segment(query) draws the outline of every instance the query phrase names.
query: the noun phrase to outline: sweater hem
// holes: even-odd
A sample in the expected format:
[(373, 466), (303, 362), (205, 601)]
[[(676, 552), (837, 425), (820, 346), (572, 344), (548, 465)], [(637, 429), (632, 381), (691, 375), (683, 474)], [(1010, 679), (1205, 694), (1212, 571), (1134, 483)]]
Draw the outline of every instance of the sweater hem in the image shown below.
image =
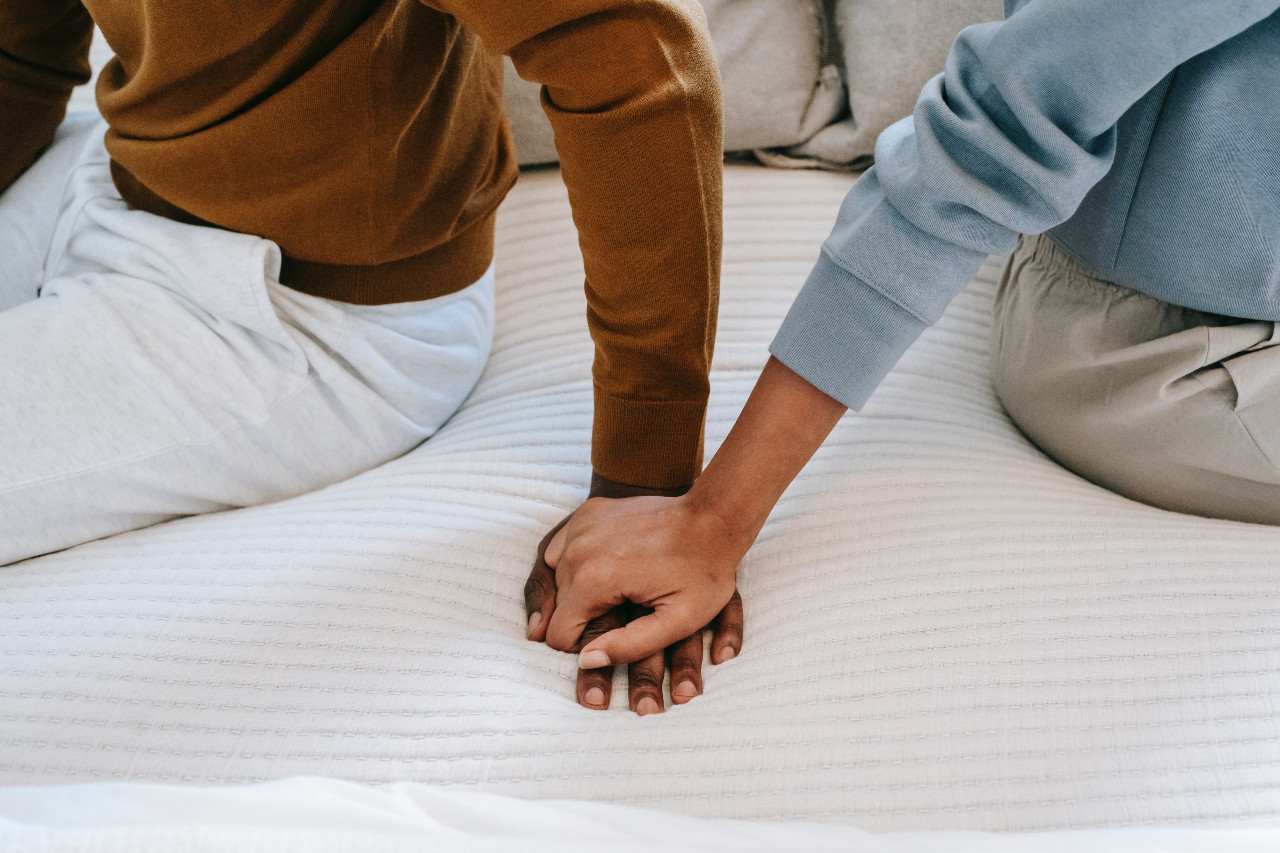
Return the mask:
[[(301, 260), (283, 251), (278, 283), (295, 290), (320, 298), (355, 304), (372, 305), (424, 301), (460, 292), (484, 275), (493, 260), (496, 212), (491, 212), (445, 242), (408, 257), (372, 264), (339, 264)], [(146, 187), (126, 169), (113, 160), (111, 164), (112, 177), (124, 200), (134, 208), (188, 225), (223, 228), (216, 224), (200, 218), (167, 201)]]

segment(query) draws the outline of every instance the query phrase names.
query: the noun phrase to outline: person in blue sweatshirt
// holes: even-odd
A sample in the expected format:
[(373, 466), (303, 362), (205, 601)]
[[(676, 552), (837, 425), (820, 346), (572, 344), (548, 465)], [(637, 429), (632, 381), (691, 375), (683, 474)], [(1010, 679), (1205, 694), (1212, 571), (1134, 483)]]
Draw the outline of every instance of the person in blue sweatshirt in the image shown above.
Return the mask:
[[(719, 613), (734, 592), (736, 569), (775, 503), (846, 410), (860, 408), (902, 354), (993, 253), (1012, 253), (995, 304), (991, 375), (1008, 414), (1035, 443), (1066, 467), (1119, 493), (1172, 511), (1280, 525), (1280, 165), (1280, 0), (1006, 0), (1006, 20), (964, 29), (951, 49), (944, 72), (925, 86), (912, 116), (888, 128), (877, 141), (875, 163), (850, 190), (822, 253), (770, 348), (772, 354), (734, 428), (691, 490), (681, 498), (589, 499), (547, 546), (542, 571), (554, 574), (555, 597), (530, 604), (547, 626), (545, 639), (554, 649), (572, 649), (588, 621), (626, 599), (653, 612), (588, 642), (578, 656), (583, 669), (639, 660), (698, 630)], [(739, 649), (714, 647), (713, 662), (730, 658)]]

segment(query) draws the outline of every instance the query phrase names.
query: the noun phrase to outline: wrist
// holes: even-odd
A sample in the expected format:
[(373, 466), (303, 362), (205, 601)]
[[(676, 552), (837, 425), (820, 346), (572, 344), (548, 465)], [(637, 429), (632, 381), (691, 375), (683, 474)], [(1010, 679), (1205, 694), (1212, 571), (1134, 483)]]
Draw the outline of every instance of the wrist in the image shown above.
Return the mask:
[(708, 480), (704, 474), (680, 500), (687, 512), (709, 521), (712, 526), (719, 531), (727, 546), (740, 556), (746, 553), (763, 527), (771, 509), (771, 505), (752, 506), (748, 501), (749, 495), (719, 487), (713, 478)]
[(589, 492), (589, 497), (622, 498), (645, 496), (655, 496), (678, 497), (688, 492), (690, 488), (688, 484), (669, 488), (661, 488), (633, 485), (611, 480), (593, 470)]
[(736, 539), (753, 542), (779, 498), (845, 412), (845, 407), (771, 356), (737, 421), (690, 491), (689, 500), (699, 511), (716, 515)]

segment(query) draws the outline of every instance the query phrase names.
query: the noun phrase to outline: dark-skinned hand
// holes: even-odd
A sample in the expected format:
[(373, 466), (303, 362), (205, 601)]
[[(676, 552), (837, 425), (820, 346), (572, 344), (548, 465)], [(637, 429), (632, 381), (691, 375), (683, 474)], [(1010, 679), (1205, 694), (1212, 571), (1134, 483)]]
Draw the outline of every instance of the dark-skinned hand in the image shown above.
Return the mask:
[[(702, 670), (704, 630), (698, 630), (661, 651), (628, 665), (629, 709), (641, 715), (666, 710), (662, 688), (665, 673), (670, 669), (671, 702), (682, 705), (703, 692)], [(545, 553), (553, 538), (573, 517), (572, 513), (548, 532), (539, 545), (533, 567), (525, 587), (528, 639), (535, 641), (546, 641), (548, 627), (555, 612), (557, 592), (555, 572), (547, 563)], [(735, 590), (728, 602), (708, 626), (712, 633), (711, 660), (715, 665), (731, 659), (741, 650), (743, 639), (743, 612), (741, 596)], [(650, 612), (647, 608), (623, 601), (604, 614), (588, 622), (575, 642), (562, 644), (564, 651), (577, 652), (593, 640)], [(611, 700), (614, 667), (608, 666), (596, 669), (579, 669), (575, 697), (583, 707), (600, 710), (607, 709)], [(683, 494), (687, 489), (650, 489), (618, 483), (593, 473), (589, 498), (622, 498), (657, 495), (671, 497)]]

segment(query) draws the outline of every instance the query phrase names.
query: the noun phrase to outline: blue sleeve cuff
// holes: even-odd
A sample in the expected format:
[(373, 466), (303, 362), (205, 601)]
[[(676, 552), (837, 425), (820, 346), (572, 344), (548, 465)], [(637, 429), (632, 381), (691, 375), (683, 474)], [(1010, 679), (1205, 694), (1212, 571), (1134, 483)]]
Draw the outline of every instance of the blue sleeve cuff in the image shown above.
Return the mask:
[(840, 266), (822, 253), (769, 348), (772, 354), (808, 382), (851, 409), (859, 410), (906, 350), (925, 329), (928, 324)]

